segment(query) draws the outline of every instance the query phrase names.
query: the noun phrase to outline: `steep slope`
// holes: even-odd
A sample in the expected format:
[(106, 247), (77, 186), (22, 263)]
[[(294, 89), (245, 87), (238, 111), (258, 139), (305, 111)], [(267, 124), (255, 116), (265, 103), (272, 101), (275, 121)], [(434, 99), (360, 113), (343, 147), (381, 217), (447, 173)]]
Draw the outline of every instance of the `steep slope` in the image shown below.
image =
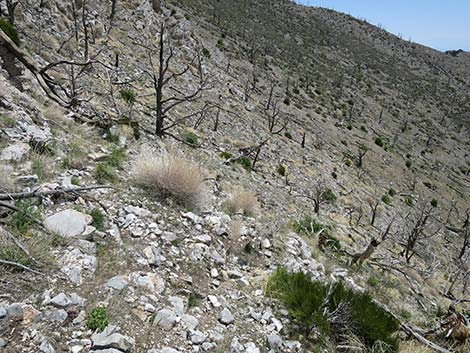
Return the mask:
[[(451, 303), (468, 312), (469, 258), (465, 218), (469, 208), (470, 164), (468, 149), (470, 60), (463, 53), (455, 57), (404, 41), (362, 21), (325, 9), (301, 7), (285, 0), (207, 1), (175, 1), (164, 4), (161, 14), (154, 11), (151, 1), (118, 1), (114, 17), (110, 2), (23, 1), (16, 10), (16, 25), (22, 41), (21, 48), (39, 68), (65, 60), (47, 71), (58, 95), (48, 92), (67, 108), (63, 108), (46, 95), (35, 76), (18, 61), (14, 61), (2, 40), (0, 83), (1, 194), (107, 184), (114, 188), (12, 201), (2, 212), (0, 260), (4, 260), (0, 280), (0, 338), (5, 352), (162, 352), (279, 352), (340, 351), (333, 339), (299, 331), (297, 322), (281, 303), (265, 296), (264, 289), (271, 274), (280, 266), (303, 272), (320, 281), (342, 280), (356, 290), (368, 290), (401, 320), (424, 329), (435, 328)], [(192, 160), (204, 168), (206, 194), (200, 209), (189, 209), (169, 196), (142, 189), (135, 181), (136, 161), (166, 152)], [(163, 100), (184, 96), (192, 97), (168, 112), (164, 127), (173, 126), (163, 138), (154, 135), (157, 116), (155, 82), (159, 67), (159, 35), (165, 27), (165, 57), (172, 56), (167, 73), (176, 77), (163, 91)], [(261, 202), (255, 215), (229, 206), (243, 187)], [(421, 210), (429, 213), (429, 224), (413, 246), (409, 260), (405, 250)], [(365, 250), (374, 238), (379, 240), (391, 223), (391, 230), (363, 266), (351, 265), (354, 254)], [(306, 234), (294, 226), (310, 219), (322, 226), (321, 234)], [(443, 328), (429, 338), (448, 348), (455, 342), (443, 338)], [(234, 163), (227, 162), (256, 146), (262, 147)], [(402, 352), (424, 348), (403, 342)], [(30, 216), (42, 219), (45, 227), (33, 223)], [(191, 95), (204, 83), (204, 88), (194, 100)], [(97, 308), (104, 307), (108, 317), (105, 321)], [(465, 352), (468, 346), (456, 345), (455, 352)], [(318, 194), (323, 201), (315, 214)], [(106, 322), (112, 325), (98, 336)]]

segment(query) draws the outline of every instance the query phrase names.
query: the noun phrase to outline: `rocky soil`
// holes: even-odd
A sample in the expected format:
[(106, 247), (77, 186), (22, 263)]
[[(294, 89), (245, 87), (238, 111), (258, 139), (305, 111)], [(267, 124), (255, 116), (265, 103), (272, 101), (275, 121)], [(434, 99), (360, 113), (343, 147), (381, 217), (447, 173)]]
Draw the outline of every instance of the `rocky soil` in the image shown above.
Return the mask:
[[(457, 258), (464, 239), (459, 231), (470, 200), (469, 134), (464, 124), (437, 120), (449, 110), (448, 101), (414, 97), (411, 110), (408, 93), (397, 87), (381, 86), (381, 76), (369, 71), (372, 93), (365, 94), (367, 84), (347, 78), (341, 97), (318, 81), (309, 88), (299, 86), (286, 104), (284, 90), (287, 77), (299, 81), (300, 75), (285, 72), (273, 54), (266, 54), (267, 66), (252, 63), (239, 35), (224, 34), (222, 47), (219, 27), (183, 2), (165, 2), (161, 14), (154, 11), (151, 1), (119, 1), (113, 22), (109, 21), (109, 2), (71, 2), (25, 0), (16, 8), (16, 25), (22, 39), (21, 47), (39, 67), (61, 60), (81, 62), (86, 58), (95, 62), (77, 75), (80, 66), (65, 65), (50, 73), (64, 88), (74, 89), (80, 102), (72, 107), (62, 107), (45, 95), (32, 73), (0, 51), (0, 194), (99, 186), (108, 187), (20, 200), (0, 200), (0, 259), (25, 265), (0, 264), (0, 352), (144, 353), (219, 352), (243, 353), (313, 351), (282, 303), (266, 297), (264, 291), (269, 275), (281, 265), (292, 271), (303, 271), (320, 281), (343, 281), (358, 291), (369, 291), (403, 320), (424, 329), (436, 327), (441, 312), (458, 298), (468, 299), (470, 257)], [(170, 28), (176, 58), (169, 71), (176, 74), (189, 65), (190, 74), (175, 81), (169, 92), (179, 92), (197, 87), (201, 75), (210, 78), (211, 89), (203, 92), (201, 98), (178, 107), (169, 118), (175, 121), (207, 103), (217, 106), (198, 122), (199, 115), (181, 122), (164, 138), (154, 136), (154, 96), (149, 55), (155, 57), (161, 23)], [(136, 161), (144, 152), (177, 154), (200, 165), (206, 178), (206, 198), (199, 209), (192, 209), (136, 186), (133, 175)], [(409, 264), (401, 257), (409, 213), (436, 199), (436, 235), (417, 243), (417, 254)], [(341, 245), (342, 252), (320, 247), (317, 240), (297, 234), (291, 224), (310, 215), (326, 227)], [(273, 79), (278, 83), (274, 95), (288, 124), (281, 134), (271, 134), (267, 129), (265, 106)], [(393, 218), (393, 235), (378, 248), (372, 260), (379, 265), (350, 266), (351, 255), (366, 248), (372, 238), (379, 237)], [(260, 207), (254, 215), (227, 211), (226, 200), (239, 188), (256, 194)], [(227, 163), (222, 153), (238, 156), (245, 148), (263, 143), (255, 169), (247, 171), (240, 163)], [(426, 47), (421, 54), (455, 70), (468, 87), (468, 62), (460, 57), (449, 63), (438, 53)], [(322, 204), (319, 214), (313, 212), (312, 196), (319, 180), (336, 195), (336, 202)], [(83, 25), (78, 23), (79, 34), (74, 34), (73, 10), (78, 15), (85, 3), (90, 40), (85, 54)], [(103, 306), (108, 316), (105, 329), (90, 329), (90, 313)], [(348, 120), (350, 98), (366, 106), (353, 121)], [(124, 87), (136, 93), (136, 102), (130, 105), (118, 94)], [(184, 142), (188, 131), (197, 135), (197, 147)], [(362, 168), (355, 161), (363, 145), (367, 146)], [(440, 342), (456, 352), (465, 350), (440, 337)], [(256, 71), (256, 87), (246, 88)], [(371, 210), (376, 202), (377, 218), (373, 224)], [(382, 117), (383, 100), (390, 108)], [(21, 73), (12, 75), (12, 62)], [(458, 303), (461, 311), (469, 310), (465, 303)], [(344, 18), (350, 29), (358, 25)], [(392, 43), (404, 43), (385, 34)], [(137, 121), (139, 134), (129, 121)], [(341, 65), (348, 65), (347, 58), (341, 57)], [(377, 142), (377, 138), (385, 140), (385, 148)], [(453, 299), (447, 290), (452, 283)], [(199, 64), (192, 58), (198, 52)]]

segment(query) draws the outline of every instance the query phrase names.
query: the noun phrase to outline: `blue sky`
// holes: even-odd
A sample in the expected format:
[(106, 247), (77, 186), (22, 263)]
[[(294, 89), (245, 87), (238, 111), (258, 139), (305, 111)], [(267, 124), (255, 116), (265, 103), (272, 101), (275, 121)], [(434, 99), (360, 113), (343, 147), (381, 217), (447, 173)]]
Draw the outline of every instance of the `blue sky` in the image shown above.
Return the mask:
[(296, 2), (306, 5), (318, 6), (330, 8), (361, 18), (367, 19), (370, 23), (382, 25), (387, 31), (397, 34), (402, 34), (405, 39), (410, 39), (415, 42), (426, 45), (439, 50), (460, 49), (470, 51), (470, 0), (296, 0)]

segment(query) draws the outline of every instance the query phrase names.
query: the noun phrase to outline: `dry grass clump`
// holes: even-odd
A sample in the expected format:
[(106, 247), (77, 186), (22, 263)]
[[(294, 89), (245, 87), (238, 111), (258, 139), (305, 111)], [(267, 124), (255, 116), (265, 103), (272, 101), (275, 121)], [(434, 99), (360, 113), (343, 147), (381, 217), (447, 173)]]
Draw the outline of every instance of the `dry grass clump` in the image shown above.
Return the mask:
[(427, 347), (415, 341), (407, 341), (401, 343), (399, 353), (432, 353), (433, 351)]
[(0, 165), (0, 193), (6, 193), (14, 191), (15, 187), (14, 186), (14, 181), (12, 177), (12, 170), (8, 169), (5, 165)]
[(255, 193), (239, 189), (234, 191), (225, 203), (227, 210), (230, 214), (242, 213), (243, 215), (250, 216), (255, 216), (259, 208), (259, 202), (257, 197)]
[(143, 187), (156, 192), (165, 197), (171, 197), (179, 203), (192, 208), (198, 208), (202, 206), (205, 200), (206, 192), (203, 174), (199, 166), (190, 161), (172, 154), (168, 153), (156, 156), (149, 153), (144, 153), (139, 157), (134, 166), (134, 179), (137, 184)]

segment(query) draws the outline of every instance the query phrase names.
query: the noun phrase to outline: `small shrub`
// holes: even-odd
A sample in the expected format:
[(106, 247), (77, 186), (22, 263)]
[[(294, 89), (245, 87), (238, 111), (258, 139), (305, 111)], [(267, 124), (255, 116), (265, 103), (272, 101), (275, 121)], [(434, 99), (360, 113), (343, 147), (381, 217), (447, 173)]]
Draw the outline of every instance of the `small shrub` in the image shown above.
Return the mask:
[(331, 175), (336, 181), (337, 177), (338, 177), (336, 172), (334, 170), (331, 174)]
[(252, 170), (252, 163), (250, 158), (248, 157), (242, 157), (236, 161), (236, 163), (241, 164), (245, 170), (250, 171)]
[(406, 162), (406, 166), (408, 169), (411, 168), (412, 164), (411, 160), (407, 160)]
[(76, 186), (80, 185), (80, 179), (76, 176), (72, 176), (71, 179), (71, 183), (72, 185), (76, 185)]
[(0, 18), (0, 30), (2, 30), (18, 47), (21, 44), (19, 36), (17, 31), (14, 25), (10, 24), (9, 22), (2, 18)]
[(96, 307), (87, 315), (86, 320), (86, 325), (88, 329), (93, 330), (93, 331), (98, 329), (102, 331), (108, 326), (109, 320), (107, 309), (103, 307)]
[(326, 228), (323, 224), (319, 223), (313, 218), (310, 216), (308, 216), (300, 220), (293, 222), (291, 226), (294, 231), (299, 235), (312, 236), (319, 232), (323, 230), (325, 231)]
[(223, 39), (219, 39), (217, 42), (216, 46), (220, 49), (223, 49), (224, 48), (224, 44)]
[(31, 168), (33, 173), (36, 174), (40, 182), (47, 180), (50, 176), (50, 167), (51, 166), (47, 165), (45, 157), (34, 153), (31, 159)]
[(348, 327), (343, 327), (344, 323), (337, 323), (333, 320), (328, 320), (328, 316), (324, 309), (325, 298), (329, 290), (329, 285), (325, 285), (319, 282), (312, 281), (311, 277), (303, 272), (289, 273), (283, 268), (278, 268), (270, 277), (266, 286), (265, 294), (269, 297), (279, 299), (286, 307), (290, 314), (302, 327), (307, 335), (313, 327), (317, 327), (323, 335), (332, 334), (333, 338), (335, 331), (348, 330), (360, 337), (368, 347), (373, 347), (379, 342), (385, 343), (388, 348), (385, 352), (398, 352), (398, 339), (395, 334), (399, 327), (399, 323), (374, 302), (368, 293), (359, 293), (347, 288), (340, 282), (334, 285), (328, 304), (327, 309), (331, 313), (345, 305), (347, 309), (341, 312), (342, 319)]
[(438, 205), (438, 200), (436, 199), (432, 199), (430, 203), (432, 207), (437, 207)]
[(290, 132), (286, 132), (285, 131), (284, 136), (289, 139), (293, 139), (293, 137), (291, 133)]
[(285, 105), (290, 105), (291, 102), (289, 97), (285, 97), (284, 101), (283, 101)]
[(354, 127), (350, 124), (348, 124), (347, 127), (348, 130), (352, 130), (353, 128)]
[(110, 131), (108, 131), (105, 136), (106, 141), (116, 144), (119, 143), (119, 135)]
[(97, 181), (102, 183), (108, 181), (113, 183), (117, 181), (118, 181), (118, 175), (117, 175), (113, 166), (112, 166), (107, 163), (103, 162), (98, 164), (97, 165), (95, 171), (95, 177)]
[(378, 278), (374, 276), (370, 276), (367, 281), (367, 284), (372, 287), (376, 287), (378, 286), (380, 282)]
[(220, 157), (227, 160), (231, 158), (233, 158), (233, 154), (224, 151), (224, 153), (223, 151), (220, 155)]
[(225, 205), (229, 214), (235, 214), (240, 212), (244, 215), (249, 216), (255, 216), (259, 208), (259, 203), (256, 194), (252, 192), (240, 189), (234, 191), (225, 203)]
[(246, 243), (244, 247), (244, 252), (248, 254), (253, 254), (255, 249), (254, 248), (251, 243)]
[(198, 140), (199, 138), (197, 134), (191, 131), (185, 131), (182, 137), (185, 142), (191, 145), (196, 145), (198, 144)]
[(105, 216), (102, 211), (98, 208), (96, 208), (89, 212), (89, 215), (92, 217), (92, 221), (91, 225), (96, 228), (96, 229), (101, 231), (104, 230)]
[(382, 201), (383, 202), (388, 205), (391, 206), (392, 204), (391, 197), (390, 199), (389, 195), (385, 194), (386, 195), (383, 195), (381, 199)]
[(300, 92), (300, 90), (296, 87), (293, 88), (293, 93), (295, 94), (299, 94)]
[(125, 159), (126, 159), (126, 154), (125, 149), (121, 148), (114, 148), (111, 152), (111, 153), (107, 158), (106, 160), (107, 164), (113, 167), (117, 168), (121, 168)]
[(134, 168), (134, 179), (137, 184), (150, 190), (155, 191), (164, 197), (171, 197), (181, 204), (190, 207), (200, 207), (204, 201), (206, 190), (204, 183), (204, 177), (200, 168), (195, 164), (187, 160), (168, 153), (157, 156), (150, 154), (143, 154), (136, 162)]
[(414, 206), (414, 200), (412, 196), (408, 195), (405, 198), (405, 203), (406, 205), (411, 207)]
[(121, 89), (120, 92), (121, 98), (130, 106), (134, 104), (136, 100), (136, 95), (134, 91), (130, 89)]
[(329, 188), (328, 188), (324, 190), (321, 196), (323, 200), (329, 203), (334, 203), (337, 199), (337, 197), (333, 191)]
[(202, 50), (202, 54), (207, 58), (210, 58), (211, 57), (211, 53), (210, 52), (207, 48), (203, 48)]
[(200, 306), (204, 297), (199, 294), (195, 293), (196, 292), (191, 292), (188, 297), (188, 309)]
[(391, 187), (388, 191), (388, 195), (392, 197), (394, 197), (396, 194), (396, 190), (392, 188)]
[(15, 126), (16, 125), (16, 121), (13, 117), (6, 115), (1, 115), (0, 113), (0, 127), (9, 128), (11, 128)]
[[(6, 261), (14, 262), (22, 265), (27, 266), (31, 265), (31, 260), (24, 252), (19, 249), (17, 245), (13, 244), (9, 244), (5, 245), (0, 243), (0, 259)], [(12, 269), (17, 270), (22, 270), (18, 267), (13, 265)]]
[(11, 221), (12, 225), (18, 233), (25, 235), (34, 223), (32, 219), (41, 220), (42, 218), (41, 210), (28, 201), (21, 201), (16, 204), (16, 207), (20, 209), (20, 211), (13, 214)]
[(365, 133), (368, 133), (368, 129), (363, 125), (361, 125), (360, 130)]
[(385, 144), (384, 143), (383, 139), (379, 137), (376, 137), (374, 141), (375, 144), (380, 147), (384, 147)]
[(352, 165), (352, 161), (350, 159), (346, 159), (345, 162), (344, 162), (347, 167), (350, 167)]
[(286, 167), (284, 165), (280, 164), (280, 166), (279, 164), (276, 170), (279, 175), (284, 176), (286, 175)]

